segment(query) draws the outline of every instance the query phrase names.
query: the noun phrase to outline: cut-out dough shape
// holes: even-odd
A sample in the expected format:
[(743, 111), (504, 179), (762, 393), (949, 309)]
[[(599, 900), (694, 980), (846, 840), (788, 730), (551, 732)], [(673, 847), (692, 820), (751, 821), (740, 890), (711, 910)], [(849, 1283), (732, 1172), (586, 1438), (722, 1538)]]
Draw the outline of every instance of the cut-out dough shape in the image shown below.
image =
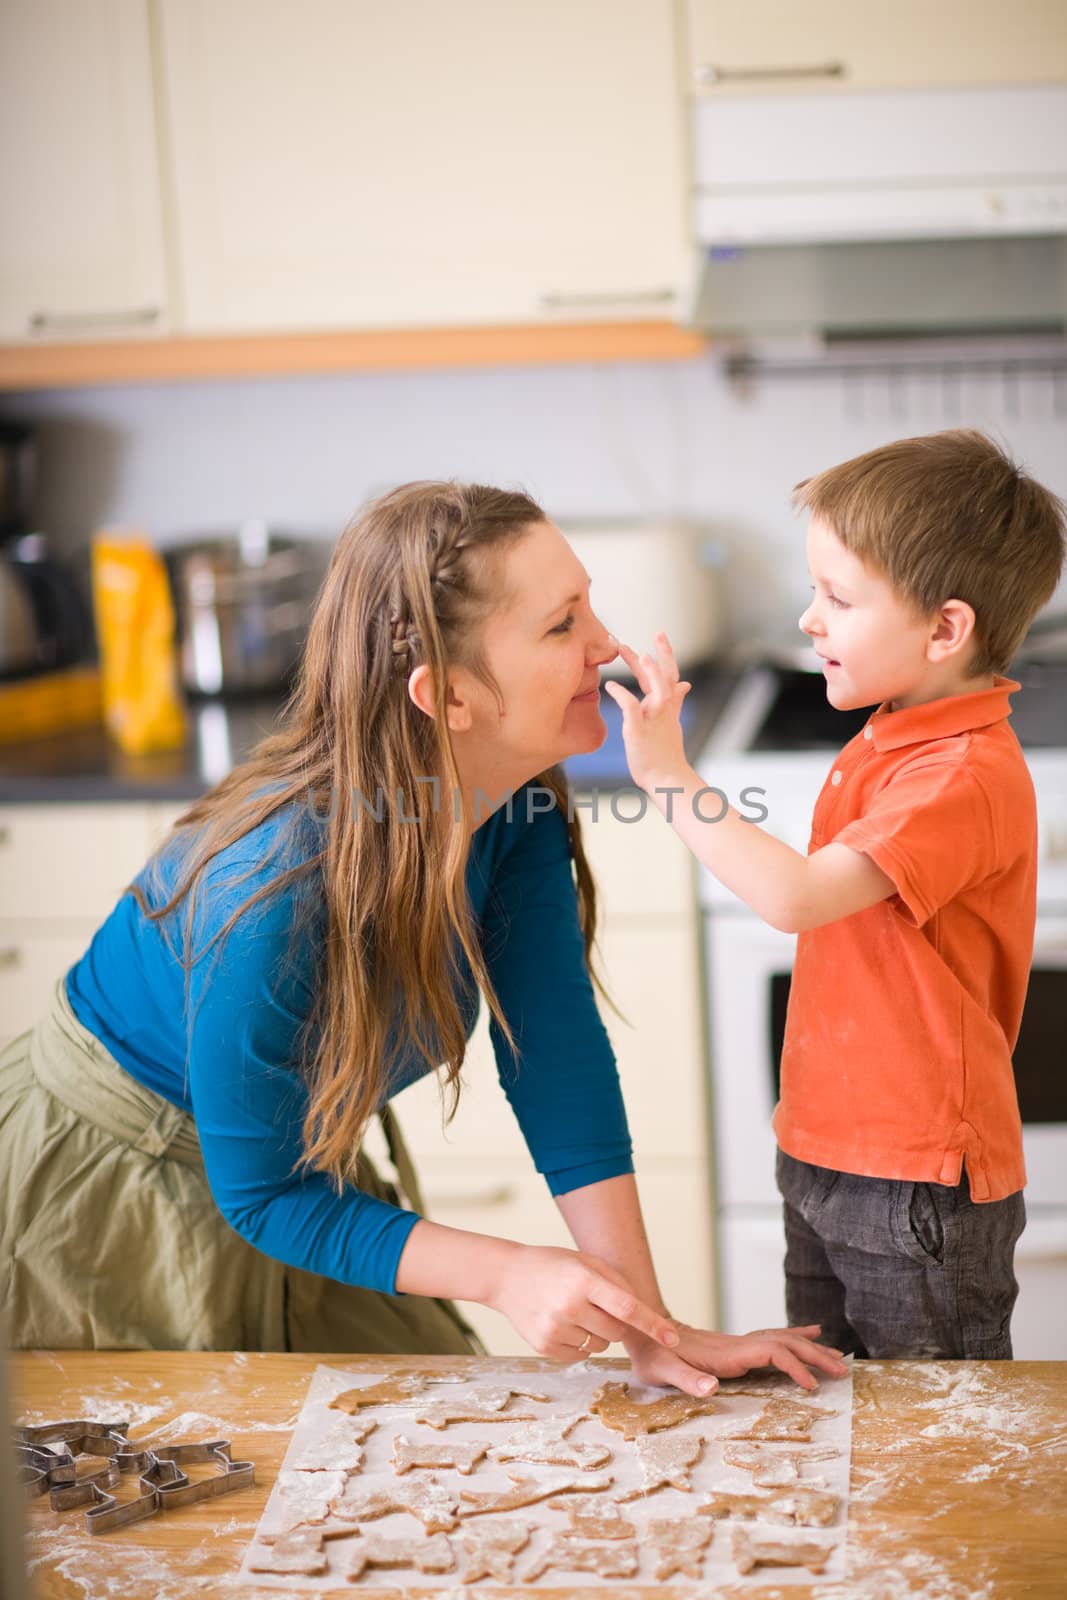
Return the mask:
[(309, 1440), (307, 1444), (297, 1447), (292, 1458), (287, 1463), (287, 1469), (303, 1471), (324, 1471), (333, 1470), (351, 1474), (361, 1470), (364, 1460), (363, 1441), (379, 1426), (373, 1419), (363, 1419), (346, 1425), (338, 1423), (317, 1439)]
[(450, 1444), (424, 1443), (400, 1434), (394, 1436), (392, 1462), (395, 1473), (400, 1476), (413, 1469), (433, 1469), (450, 1468), (468, 1477), (480, 1461), (487, 1456), (489, 1445), (480, 1442), (456, 1440)]
[(442, 1372), (432, 1369), (413, 1369), (407, 1372), (394, 1375), (372, 1384), (343, 1391), (332, 1398), (328, 1403), (330, 1408), (341, 1410), (354, 1416), (359, 1410), (373, 1406), (410, 1405), (412, 1399), (424, 1394), (429, 1384), (464, 1383), (469, 1381), (469, 1375), (453, 1372)]
[(444, 1574), (454, 1570), (455, 1560), (450, 1542), (445, 1534), (439, 1533), (428, 1537), (392, 1538), (377, 1534), (364, 1535), (347, 1547), (344, 1576), (350, 1581), (357, 1581), (368, 1568), (394, 1569), (399, 1568), (413, 1568), (424, 1574)]
[(753, 1485), (770, 1488), (794, 1485), (800, 1481), (800, 1469), (804, 1464), (836, 1458), (840, 1452), (833, 1445), (815, 1445), (759, 1443), (740, 1441), (726, 1443), (723, 1448), (723, 1460), (725, 1465), (753, 1473)]
[(540, 1556), (527, 1566), (521, 1576), (522, 1583), (532, 1583), (550, 1569), (593, 1573), (603, 1578), (620, 1579), (634, 1577), (638, 1568), (637, 1544), (630, 1542), (600, 1544), (579, 1538), (567, 1533), (554, 1534)]
[(528, 1545), (532, 1530), (529, 1524), (517, 1521), (500, 1520), (468, 1529), (461, 1535), (460, 1542), (465, 1558), (463, 1583), (473, 1583), (485, 1578), (491, 1578), (502, 1584), (511, 1584), (515, 1556)]
[(688, 1493), (691, 1489), (689, 1472), (699, 1459), (705, 1442), (702, 1436), (657, 1437), (644, 1435), (634, 1440), (634, 1449), (642, 1469), (643, 1483), (641, 1487), (619, 1497), (622, 1503), (649, 1496), (661, 1488), (672, 1487)]
[(503, 1423), (534, 1422), (537, 1418), (531, 1413), (513, 1413), (505, 1411), (513, 1394), (544, 1402), (548, 1397), (507, 1389), (484, 1391), (471, 1400), (437, 1401), (428, 1403), (416, 1412), (415, 1421), (441, 1431), (453, 1423)]
[(659, 1582), (668, 1579), (678, 1573), (695, 1580), (701, 1579), (705, 1552), (713, 1534), (713, 1524), (701, 1528), (702, 1519), (684, 1518), (653, 1519), (648, 1526), (648, 1535), (655, 1557), (655, 1577)]
[[(721, 1381), (717, 1392), (723, 1399), (736, 1395), (758, 1397), (776, 1397), (785, 1393), (795, 1394), (798, 1387), (789, 1375), (782, 1373), (774, 1373), (756, 1381), (751, 1378)], [(811, 1389), (801, 1391), (805, 1396), (810, 1397), (819, 1391), (819, 1384), (816, 1379)]]
[(625, 1439), (632, 1440), (641, 1435), (673, 1427), (695, 1416), (706, 1415), (717, 1409), (714, 1400), (698, 1400), (679, 1394), (668, 1395), (647, 1403), (638, 1402), (629, 1398), (629, 1385), (624, 1382), (607, 1382), (597, 1390), (590, 1404), (590, 1411), (597, 1414), (605, 1427), (622, 1433)]
[(724, 1438), (774, 1441), (810, 1442), (812, 1427), (819, 1421), (837, 1415), (835, 1410), (799, 1401), (784, 1395), (770, 1399), (759, 1414), (744, 1425), (729, 1431)]
[(585, 1493), (609, 1489), (615, 1480), (610, 1473), (587, 1473), (576, 1475), (566, 1469), (555, 1473), (547, 1474), (539, 1479), (516, 1473), (507, 1474), (515, 1487), (510, 1490), (481, 1492), (461, 1490), (460, 1518), (466, 1518), (499, 1512), (516, 1510), (552, 1497), (572, 1493)]
[(753, 1494), (712, 1493), (693, 1509), (715, 1519), (760, 1520), (807, 1527), (823, 1527), (831, 1525), (835, 1520), (839, 1504), (838, 1497), (830, 1492), (799, 1486), (763, 1495)]
[(566, 1437), (587, 1415), (579, 1412), (531, 1422), (525, 1427), (518, 1428), (506, 1444), (492, 1447), (488, 1453), (495, 1462), (521, 1461), (574, 1467), (589, 1471), (601, 1467), (611, 1460), (612, 1450), (602, 1445), (569, 1442)]
[(385, 1489), (360, 1490), (351, 1479), (342, 1492), (331, 1504), (332, 1515), (342, 1520), (360, 1524), (378, 1519), (396, 1512), (406, 1512), (422, 1523), (427, 1533), (450, 1532), (458, 1525), (458, 1496), (431, 1478), (423, 1481), (398, 1484)]
[(254, 1546), (248, 1561), (248, 1570), (256, 1572), (310, 1576), (317, 1576), (325, 1573), (327, 1565), (323, 1532), (317, 1529), (301, 1528), (277, 1536), (272, 1543)]
[(284, 1471), (279, 1474), (278, 1485), (283, 1526), (277, 1531), (284, 1532), (307, 1524), (320, 1524), (326, 1521), (332, 1499), (341, 1493), (347, 1476), (341, 1471)]
[(638, 1528), (624, 1516), (618, 1501), (594, 1494), (553, 1499), (548, 1502), (550, 1509), (562, 1511), (569, 1517), (571, 1533), (589, 1539), (613, 1539), (636, 1538)]
[(823, 1571), (834, 1549), (833, 1544), (821, 1544), (813, 1540), (787, 1541), (779, 1537), (758, 1534), (740, 1527), (732, 1532), (731, 1551), (736, 1568), (741, 1575), (746, 1575), (759, 1566), (792, 1567), (805, 1566), (816, 1576)]

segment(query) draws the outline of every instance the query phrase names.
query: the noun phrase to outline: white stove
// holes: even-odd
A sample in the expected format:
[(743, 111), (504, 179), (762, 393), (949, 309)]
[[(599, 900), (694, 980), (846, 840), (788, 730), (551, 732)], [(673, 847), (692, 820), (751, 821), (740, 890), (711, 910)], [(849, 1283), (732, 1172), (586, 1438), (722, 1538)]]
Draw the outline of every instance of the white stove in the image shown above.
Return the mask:
[[(784, 1324), (783, 1235), (774, 1171), (775, 1143), (769, 1122), (778, 1091), (778, 1069), (795, 939), (769, 927), (703, 870), (700, 885), (704, 922), (721, 1326), (728, 1331)], [(1028, 1226), (1016, 1252), (1020, 1294), (1013, 1322), (1015, 1355), (1027, 1359), (1067, 1359), (1067, 1076), (1063, 1071), (1062, 1039), (1067, 1019), (1067, 667), (1014, 670), (1024, 684), (1012, 715), (1034, 780), (1039, 823), (1038, 916), (1029, 996), (1015, 1059), (1026, 1154)], [(697, 764), (703, 780), (751, 815), (756, 805), (767, 808), (764, 828), (806, 853), (814, 804), (836, 753), (865, 722), (868, 712), (840, 713), (827, 705), (822, 676), (759, 666), (740, 680)]]

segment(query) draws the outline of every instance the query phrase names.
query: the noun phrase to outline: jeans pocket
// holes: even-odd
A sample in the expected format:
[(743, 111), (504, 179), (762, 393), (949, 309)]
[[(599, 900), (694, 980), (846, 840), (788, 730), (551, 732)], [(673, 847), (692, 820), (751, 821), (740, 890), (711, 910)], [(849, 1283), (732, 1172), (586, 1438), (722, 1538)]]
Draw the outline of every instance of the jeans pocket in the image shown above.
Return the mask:
[(945, 1198), (954, 1198), (954, 1191), (929, 1184), (916, 1182), (900, 1184), (898, 1220), (898, 1238), (906, 1254), (913, 1259), (924, 1264), (942, 1265), (945, 1259), (946, 1239)]

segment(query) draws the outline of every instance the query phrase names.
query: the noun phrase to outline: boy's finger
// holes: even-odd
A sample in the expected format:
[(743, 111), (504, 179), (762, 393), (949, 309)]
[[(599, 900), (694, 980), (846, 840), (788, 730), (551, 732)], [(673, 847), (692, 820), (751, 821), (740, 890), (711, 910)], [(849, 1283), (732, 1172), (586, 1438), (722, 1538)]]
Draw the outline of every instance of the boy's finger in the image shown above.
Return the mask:
[(655, 641), (665, 676), (669, 682), (673, 684), (678, 682), (679, 670), (670, 640), (666, 632), (660, 631), (655, 635)]
[(630, 691), (613, 680), (604, 680), (603, 689), (620, 708), (623, 713), (624, 721), (635, 709), (639, 708), (640, 703)]
[(646, 673), (644, 669), (644, 658), (640, 657), (631, 647), (620, 643), (619, 653), (633, 675), (637, 680), (644, 693), (649, 693), (649, 685)]

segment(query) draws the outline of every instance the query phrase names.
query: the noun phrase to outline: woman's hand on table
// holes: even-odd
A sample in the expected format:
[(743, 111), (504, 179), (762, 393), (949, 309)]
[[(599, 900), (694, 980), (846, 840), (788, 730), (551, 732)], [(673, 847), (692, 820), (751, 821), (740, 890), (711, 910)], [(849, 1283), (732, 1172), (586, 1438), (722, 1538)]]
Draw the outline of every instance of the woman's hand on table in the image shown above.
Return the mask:
[(817, 1384), (812, 1368), (834, 1378), (848, 1371), (839, 1351), (813, 1342), (819, 1325), (782, 1329), (767, 1329), (739, 1335), (717, 1333), (674, 1322), (680, 1341), (672, 1351), (639, 1336), (624, 1339), (635, 1376), (645, 1383), (674, 1386), (698, 1399), (718, 1388), (718, 1379), (740, 1377), (755, 1369), (774, 1367), (791, 1377), (800, 1387), (810, 1390)]
[(680, 1341), (674, 1321), (641, 1301), (620, 1273), (597, 1257), (565, 1248), (514, 1245), (506, 1252), (492, 1292), (485, 1302), (504, 1315), (537, 1353), (555, 1360), (572, 1361), (602, 1353), (611, 1342), (638, 1339), (643, 1346), (666, 1353)]

